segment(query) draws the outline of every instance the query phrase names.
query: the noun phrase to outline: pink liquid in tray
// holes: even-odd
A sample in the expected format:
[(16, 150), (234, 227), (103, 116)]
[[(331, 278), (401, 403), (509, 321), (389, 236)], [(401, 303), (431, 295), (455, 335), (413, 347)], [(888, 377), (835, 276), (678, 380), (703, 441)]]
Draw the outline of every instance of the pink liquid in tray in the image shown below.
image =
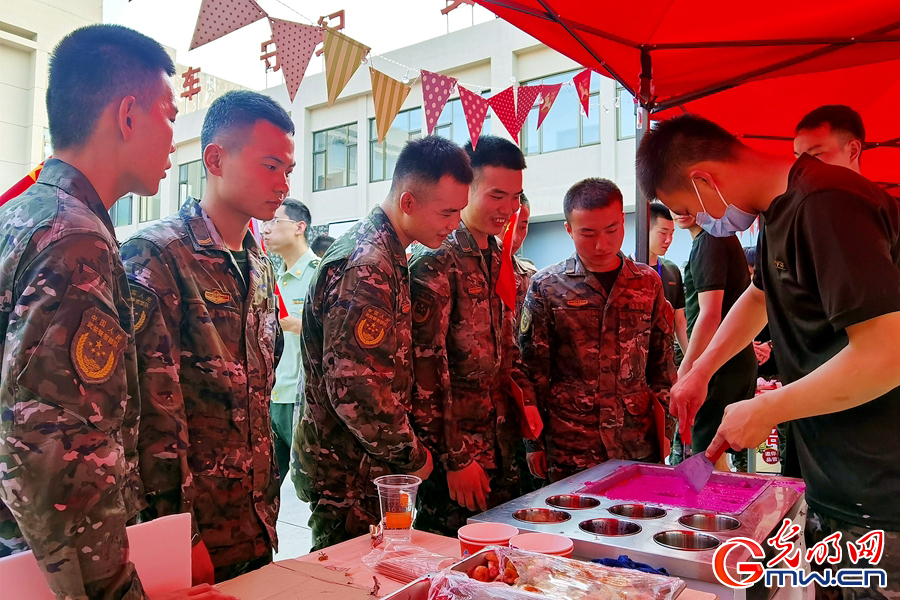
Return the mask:
[(632, 477), (612, 486), (604, 482), (588, 482), (580, 493), (601, 495), (614, 500), (658, 504), (676, 507), (720, 513), (738, 513), (747, 508), (767, 482), (736, 478), (728, 483), (711, 481), (698, 493), (693, 491), (681, 477), (675, 474), (669, 475), (646, 474), (639, 471)]

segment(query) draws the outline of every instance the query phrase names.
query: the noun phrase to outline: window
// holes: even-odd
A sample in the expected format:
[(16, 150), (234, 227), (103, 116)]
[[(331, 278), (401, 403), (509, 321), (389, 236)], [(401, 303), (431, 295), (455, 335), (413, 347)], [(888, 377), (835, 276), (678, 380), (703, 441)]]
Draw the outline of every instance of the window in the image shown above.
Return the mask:
[[(600, 143), (599, 96), (600, 76), (593, 74), (591, 78), (589, 116), (584, 116), (574, 85), (563, 85), (544, 121), (538, 130), (539, 104), (535, 104), (531, 110), (520, 134), (521, 147), (526, 155), (538, 154)], [(570, 83), (572, 79), (580, 71), (572, 71), (527, 82), (525, 85), (550, 85), (560, 83)]]
[[(374, 118), (370, 119), (369, 131), (370, 149), (370, 183), (392, 179), (395, 164), (400, 152), (407, 141), (420, 138), (426, 134), (421, 107), (399, 112), (382, 144), (377, 143), (377, 126)], [(449, 139), (462, 147), (470, 138), (468, 127), (460, 99), (456, 98), (447, 102), (434, 128), (434, 134)], [(491, 118), (489, 113), (482, 128), (482, 135), (489, 135), (491, 131)], [(490, 92), (483, 92), (482, 96), (489, 96)]]
[(199, 201), (206, 189), (206, 173), (201, 160), (183, 164), (179, 166), (179, 206), (184, 205), (190, 197)]
[(616, 94), (617, 120), (617, 139), (621, 140), (635, 137), (636, 133), (636, 119), (634, 98), (625, 88), (617, 86)]
[(343, 187), (357, 184), (357, 124), (349, 124), (342, 126), (314, 133), (313, 138), (313, 192)]
[(157, 220), (160, 218), (160, 193), (158, 192), (153, 197), (138, 196), (138, 221), (141, 223)]
[(133, 198), (132, 194), (127, 194), (118, 200), (110, 210), (109, 213), (114, 227), (128, 226), (132, 224)]
[(399, 112), (387, 133), (382, 144), (378, 144), (377, 124), (374, 118), (369, 118), (370, 170), (370, 182), (376, 182), (391, 179), (396, 162), (403, 147), (407, 141), (420, 138), (422, 134), (422, 111), (420, 107)]
[[(461, 146), (470, 140), (470, 136), (469, 131), (461, 101), (458, 97), (447, 102), (435, 126), (434, 134), (447, 138)], [(490, 135), (491, 129), (491, 114), (489, 110), (481, 132), (482, 135)], [(490, 96), (490, 92), (483, 92), (481, 96)]]

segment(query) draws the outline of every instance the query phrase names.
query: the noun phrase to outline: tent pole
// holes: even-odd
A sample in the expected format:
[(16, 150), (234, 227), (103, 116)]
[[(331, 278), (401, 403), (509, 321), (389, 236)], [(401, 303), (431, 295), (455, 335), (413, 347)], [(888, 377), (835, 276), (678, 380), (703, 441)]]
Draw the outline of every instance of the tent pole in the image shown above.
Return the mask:
[[(636, 121), (635, 150), (639, 148), (644, 133), (649, 130), (650, 124), (648, 107), (652, 101), (652, 62), (649, 47), (641, 46), (641, 64), (640, 87), (635, 105)], [(643, 197), (635, 177), (635, 260), (648, 265), (649, 253), (649, 211), (647, 199)]]
[[(635, 186), (635, 258), (637, 262), (647, 264), (649, 259), (649, 216), (648, 201), (642, 194), (636, 180)], [(639, 103), (636, 103), (637, 122), (643, 126), (636, 130), (635, 143), (635, 149), (639, 148), (643, 135), (649, 127), (649, 111)]]

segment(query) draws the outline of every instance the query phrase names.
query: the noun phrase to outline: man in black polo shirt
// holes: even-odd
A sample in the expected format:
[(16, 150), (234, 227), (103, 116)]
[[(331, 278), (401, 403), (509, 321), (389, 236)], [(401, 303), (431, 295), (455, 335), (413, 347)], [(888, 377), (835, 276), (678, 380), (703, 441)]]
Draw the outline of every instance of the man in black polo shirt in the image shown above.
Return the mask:
[[(860, 175), (803, 154), (796, 162), (751, 150), (716, 124), (690, 114), (662, 122), (644, 137), (637, 154), (639, 186), (647, 196), (660, 198), (674, 213), (692, 215), (708, 232), (724, 234), (747, 229), (760, 212), (765, 215), (753, 285), (742, 295), (690, 372), (673, 388), (671, 411), (689, 424), (704, 398), (711, 375), (731, 357), (746, 346), (768, 321), (786, 386), (728, 407), (712, 447), (724, 439), (733, 448), (753, 447), (762, 442), (775, 424), (791, 420), (810, 510), (807, 525), (808, 542), (827, 532), (841, 532), (845, 542), (857, 539), (871, 529), (885, 530), (884, 554), (878, 567), (887, 571), (887, 584), (877, 589), (844, 588), (844, 597), (880, 597), (900, 591), (900, 460), (900, 216), (900, 202)], [(866, 567), (864, 559), (854, 566), (845, 551), (842, 562), (831, 567)]]
[[(723, 320), (750, 283), (750, 277), (742, 247), (736, 236), (719, 237), (711, 235), (698, 226), (691, 215), (677, 217), (678, 226), (689, 231), (693, 239), (690, 257), (685, 269), (685, 277), (687, 330), (690, 337), (688, 350), (679, 368), (679, 378), (686, 376), (699, 356), (704, 352)], [(757, 359), (751, 343), (718, 369), (711, 380), (705, 401), (697, 411), (691, 431), (691, 446), (694, 453), (704, 451), (710, 444), (721, 422), (726, 406), (754, 396), (757, 371)], [(746, 452), (735, 455), (735, 465), (746, 472)], [(716, 465), (717, 470), (729, 471), (727, 460), (724, 454)]]

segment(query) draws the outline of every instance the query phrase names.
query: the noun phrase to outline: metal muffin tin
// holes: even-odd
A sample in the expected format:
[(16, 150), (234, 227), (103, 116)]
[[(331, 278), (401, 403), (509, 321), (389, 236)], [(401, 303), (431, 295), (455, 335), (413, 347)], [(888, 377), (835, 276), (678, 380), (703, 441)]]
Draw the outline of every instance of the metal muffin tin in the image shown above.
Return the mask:
[[(579, 490), (591, 482), (593, 489), (607, 489), (640, 471), (649, 474), (671, 474), (672, 467), (614, 460), (592, 468), (470, 518), (468, 522), (499, 522), (512, 524), (522, 531), (549, 532), (565, 535), (574, 541), (574, 556), (580, 558), (616, 558), (623, 553), (636, 561), (666, 568), (670, 574), (695, 581), (715, 583), (711, 565), (715, 548), (731, 537), (748, 537), (762, 542), (773, 533), (802, 497), (801, 480), (764, 475), (714, 473), (710, 481), (740, 485), (748, 482), (764, 484), (745, 508), (738, 513), (716, 514), (705, 511), (657, 504), (608, 499), (601, 494), (580, 494)], [(563, 520), (539, 521), (514, 518), (518, 510), (520, 516), (562, 512), (567, 518)], [(728, 555), (729, 566), (748, 559), (747, 551), (735, 550)], [(609, 535), (613, 532), (628, 531), (625, 535)], [(603, 481), (610, 485), (597, 487), (595, 483)], [(566, 504), (576, 508), (562, 508)]]

